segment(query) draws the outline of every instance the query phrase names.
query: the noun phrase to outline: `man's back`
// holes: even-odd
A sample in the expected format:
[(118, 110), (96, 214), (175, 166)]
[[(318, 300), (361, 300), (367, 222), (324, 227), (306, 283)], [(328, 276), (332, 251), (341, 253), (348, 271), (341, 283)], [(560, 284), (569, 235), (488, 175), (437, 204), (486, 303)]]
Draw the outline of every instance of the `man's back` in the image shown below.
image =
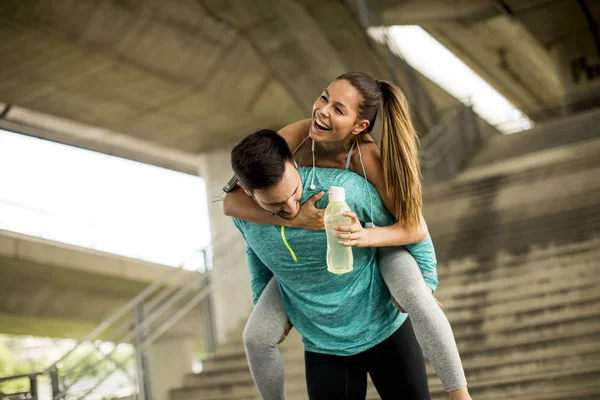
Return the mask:
[[(392, 303), (390, 294), (380, 275), (377, 264), (375, 248), (353, 248), (354, 270), (348, 274), (336, 275), (329, 273), (326, 266), (326, 236), (324, 232), (249, 223), (241, 220), (234, 220), (247, 241), (254, 294), (259, 295), (270, 278), (269, 270), (276, 275), (289, 318), (303, 336), (307, 351), (341, 355), (349, 355), (361, 352), (388, 338), (405, 320), (406, 315), (398, 312)], [(315, 181), (316, 189), (311, 191), (306, 184), (302, 203), (321, 190), (327, 192), (328, 186), (341, 186), (346, 188), (348, 203), (361, 221), (372, 221), (379, 226), (388, 225), (394, 222), (393, 218), (384, 208), (374, 188), (355, 173), (343, 170), (315, 168)], [(306, 183), (312, 178), (312, 168), (300, 168), (301, 179)], [(327, 195), (317, 203), (317, 208), (324, 208), (328, 200)], [(371, 200), (374, 215), (371, 217)]]

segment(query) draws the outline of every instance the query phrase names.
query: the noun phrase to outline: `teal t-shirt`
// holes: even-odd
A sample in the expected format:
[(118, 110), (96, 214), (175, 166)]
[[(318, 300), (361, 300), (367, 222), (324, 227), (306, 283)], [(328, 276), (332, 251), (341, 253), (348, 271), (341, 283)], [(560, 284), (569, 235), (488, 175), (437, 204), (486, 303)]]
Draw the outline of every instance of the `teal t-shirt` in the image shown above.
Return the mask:
[[(232, 219), (246, 240), (253, 298), (255, 304), (272, 276), (276, 276), (289, 319), (301, 334), (307, 351), (337, 355), (353, 355), (369, 349), (391, 336), (408, 316), (399, 312), (391, 300), (391, 296), (379, 272), (376, 248), (352, 248), (354, 261), (353, 272), (337, 276), (327, 271), (326, 260), (326, 232), (251, 223), (237, 219)], [(308, 183), (312, 177), (312, 168), (303, 167), (299, 169), (304, 188), (302, 203), (323, 190), (326, 195), (316, 204), (317, 208), (325, 208), (328, 201), (327, 190), (329, 186), (340, 186), (346, 188), (346, 201), (362, 223), (372, 221), (377, 226), (392, 225), (395, 221), (384, 207), (374, 187), (359, 175), (347, 170), (315, 168), (315, 190), (310, 190)], [(425, 241), (412, 246), (420, 246), (423, 257), (429, 251), (430, 237)]]

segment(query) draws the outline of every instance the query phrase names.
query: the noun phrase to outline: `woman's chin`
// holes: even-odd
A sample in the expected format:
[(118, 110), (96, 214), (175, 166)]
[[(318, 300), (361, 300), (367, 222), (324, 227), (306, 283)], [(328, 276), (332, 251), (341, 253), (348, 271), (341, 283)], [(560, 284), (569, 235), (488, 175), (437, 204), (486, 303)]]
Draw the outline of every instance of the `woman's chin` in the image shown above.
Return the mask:
[(320, 142), (329, 141), (331, 136), (330, 133), (332, 132), (321, 132), (317, 130), (313, 129), (312, 128), (309, 132), (309, 134), (310, 138), (316, 142)]

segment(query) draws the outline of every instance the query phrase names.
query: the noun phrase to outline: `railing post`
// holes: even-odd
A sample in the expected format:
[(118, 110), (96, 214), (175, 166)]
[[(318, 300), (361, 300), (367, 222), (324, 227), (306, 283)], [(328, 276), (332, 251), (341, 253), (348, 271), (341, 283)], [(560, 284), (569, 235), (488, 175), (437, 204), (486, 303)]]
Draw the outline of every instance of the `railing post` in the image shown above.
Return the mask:
[(58, 369), (54, 367), (49, 370), (49, 372), (51, 383), (52, 399), (55, 400), (62, 400), (62, 397), (57, 397), (59, 396), (61, 391), (59, 382)]
[[(203, 315), (203, 322), (207, 345), (205, 349), (207, 353), (213, 354), (215, 350), (214, 331), (214, 323), (212, 304), (211, 298), (211, 294), (208, 294), (202, 303)], [(208, 259), (207, 252), (203, 250), (204, 273), (209, 274), (208, 267), (209, 260)], [(208, 288), (212, 283), (210, 274), (208, 275), (204, 282), (204, 288)]]
[[(152, 400), (148, 362), (147, 351), (146, 349), (142, 347), (146, 337), (146, 329), (141, 329), (137, 336), (136, 350), (138, 382), (139, 398), (142, 400)], [(141, 301), (136, 307), (136, 325), (141, 326), (144, 322), (144, 313), (143, 304)]]
[(33, 400), (38, 400), (38, 390), (37, 379), (37, 375), (33, 375), (29, 377), (30, 383), (30, 394)]

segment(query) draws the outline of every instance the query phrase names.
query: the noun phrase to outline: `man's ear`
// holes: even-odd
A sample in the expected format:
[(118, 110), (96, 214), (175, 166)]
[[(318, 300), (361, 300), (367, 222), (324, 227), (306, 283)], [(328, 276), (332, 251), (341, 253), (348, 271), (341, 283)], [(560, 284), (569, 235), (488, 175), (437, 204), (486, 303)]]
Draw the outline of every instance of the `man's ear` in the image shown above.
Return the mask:
[(238, 181), (238, 185), (249, 197), (253, 197), (251, 191), (249, 190), (245, 187), (239, 182)]
[(364, 131), (369, 127), (370, 123), (371, 122), (365, 119), (357, 122), (357, 123), (352, 131), (352, 134), (356, 135)]

